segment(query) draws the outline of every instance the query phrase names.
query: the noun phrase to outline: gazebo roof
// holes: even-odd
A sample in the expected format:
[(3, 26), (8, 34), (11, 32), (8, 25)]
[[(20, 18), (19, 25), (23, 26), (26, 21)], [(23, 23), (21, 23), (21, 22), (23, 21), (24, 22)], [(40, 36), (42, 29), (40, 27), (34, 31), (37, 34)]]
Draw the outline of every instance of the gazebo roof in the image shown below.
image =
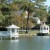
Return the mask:
[(48, 27), (48, 25), (46, 25), (45, 23), (40, 26), (42, 27)]
[(21, 28), (13, 24), (7, 27), (5, 28)]

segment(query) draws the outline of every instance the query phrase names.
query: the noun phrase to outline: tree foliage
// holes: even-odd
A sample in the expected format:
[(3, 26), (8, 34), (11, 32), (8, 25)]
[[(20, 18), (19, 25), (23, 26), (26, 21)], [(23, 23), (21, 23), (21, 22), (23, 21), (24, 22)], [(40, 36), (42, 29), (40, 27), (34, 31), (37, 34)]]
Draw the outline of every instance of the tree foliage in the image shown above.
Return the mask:
[[(10, 4), (6, 3), (6, 0), (2, 0), (0, 4), (0, 23), (6, 24), (5, 25), (5, 26), (9, 25), (13, 23), (21, 27), (22, 27), (22, 24), (23, 24), (23, 27), (27, 27), (29, 26), (30, 27), (34, 24), (31, 19), (28, 18), (31, 16), (30, 14), (35, 13), (36, 17), (37, 16), (42, 20), (44, 20), (47, 16), (48, 15), (47, 12), (47, 8), (44, 4), (44, 2), (47, 0), (34, 0), (35, 2), (30, 1), (32, 0), (13, 0), (12, 3), (8, 3)], [(25, 13), (24, 12), (27, 11), (28, 11), (28, 17), (26, 20), (25, 16)], [(21, 10), (25, 11), (23, 12), (21, 12), (21, 14), (16, 14), (18, 13), (16, 12)], [(24, 23), (22, 23), (22, 22), (23, 19)], [(34, 18), (34, 14), (33, 15)], [(24, 14), (22, 14), (22, 13), (23, 13)], [(44, 19), (44, 17), (45, 17), (45, 18)], [(27, 23), (27, 26), (26, 25)]]

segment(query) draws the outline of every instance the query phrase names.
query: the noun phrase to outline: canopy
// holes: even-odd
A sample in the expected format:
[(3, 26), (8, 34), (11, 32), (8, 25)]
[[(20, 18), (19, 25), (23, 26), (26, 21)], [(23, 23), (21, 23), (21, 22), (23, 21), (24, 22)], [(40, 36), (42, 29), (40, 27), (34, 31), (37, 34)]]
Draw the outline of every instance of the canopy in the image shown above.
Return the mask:
[(13, 24), (7, 27), (5, 28), (21, 28)]

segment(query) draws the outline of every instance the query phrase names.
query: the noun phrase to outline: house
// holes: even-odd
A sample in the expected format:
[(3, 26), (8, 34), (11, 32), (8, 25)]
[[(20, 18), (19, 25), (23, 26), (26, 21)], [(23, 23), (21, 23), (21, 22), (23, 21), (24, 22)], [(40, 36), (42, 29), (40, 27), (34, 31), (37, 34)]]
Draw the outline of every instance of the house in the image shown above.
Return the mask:
[(32, 18), (34, 19), (37, 24), (40, 24), (41, 22), (39, 18), (37, 17)]

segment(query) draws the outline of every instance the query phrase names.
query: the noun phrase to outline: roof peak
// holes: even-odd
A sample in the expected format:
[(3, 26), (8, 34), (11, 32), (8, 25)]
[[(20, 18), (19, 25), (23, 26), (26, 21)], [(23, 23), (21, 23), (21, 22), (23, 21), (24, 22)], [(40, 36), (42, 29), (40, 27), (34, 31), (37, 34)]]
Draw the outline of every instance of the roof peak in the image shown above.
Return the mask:
[(17, 26), (12, 23), (13, 24), (5, 28), (21, 28)]

